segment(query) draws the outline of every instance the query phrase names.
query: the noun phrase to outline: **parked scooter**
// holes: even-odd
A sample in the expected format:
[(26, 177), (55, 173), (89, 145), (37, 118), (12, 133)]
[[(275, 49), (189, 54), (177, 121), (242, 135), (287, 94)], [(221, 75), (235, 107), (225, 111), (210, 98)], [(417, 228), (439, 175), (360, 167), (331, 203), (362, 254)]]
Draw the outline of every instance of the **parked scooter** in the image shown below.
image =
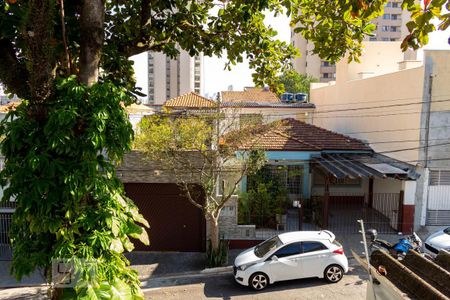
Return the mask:
[(423, 253), (422, 249), (423, 243), (419, 236), (414, 232), (410, 235), (402, 238), (395, 244), (377, 238), (377, 231), (374, 229), (370, 229), (365, 232), (369, 237), (371, 251), (378, 249), (384, 249), (388, 251), (391, 255), (400, 260), (404, 258), (407, 252), (412, 249), (419, 253)]

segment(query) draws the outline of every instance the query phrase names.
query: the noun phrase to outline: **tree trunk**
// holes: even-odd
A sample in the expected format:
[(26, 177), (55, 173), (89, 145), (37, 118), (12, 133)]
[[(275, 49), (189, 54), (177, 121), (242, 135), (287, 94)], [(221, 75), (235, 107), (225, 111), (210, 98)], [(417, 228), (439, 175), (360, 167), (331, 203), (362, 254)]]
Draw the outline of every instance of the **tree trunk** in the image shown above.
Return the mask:
[(80, 71), (79, 75), (80, 81), (88, 86), (92, 85), (98, 81), (99, 73), (99, 66), (101, 55), (102, 46), (104, 41), (104, 4), (102, 0), (90, 0), (88, 1), (84, 1), (80, 17), (80, 30), (81, 28), (80, 37)]
[(219, 232), (218, 221), (218, 217), (211, 216), (209, 217), (210, 227), (210, 234), (211, 246), (212, 250), (217, 250), (219, 247)]

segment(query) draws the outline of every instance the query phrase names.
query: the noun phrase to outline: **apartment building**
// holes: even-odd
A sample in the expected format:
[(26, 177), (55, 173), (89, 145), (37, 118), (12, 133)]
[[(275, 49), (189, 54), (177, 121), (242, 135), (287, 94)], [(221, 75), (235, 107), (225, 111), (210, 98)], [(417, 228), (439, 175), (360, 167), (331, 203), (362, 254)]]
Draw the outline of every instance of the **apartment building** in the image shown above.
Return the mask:
[(202, 75), (203, 55), (192, 57), (185, 51), (181, 50), (179, 55), (176, 59), (172, 59), (164, 54), (151, 52), (147, 52), (147, 74), (148, 96), (144, 104), (162, 105), (166, 100), (191, 92), (201, 94), (203, 91)]
[[(450, 113), (450, 51), (442, 50), (424, 50), (424, 61), (404, 60), (404, 56), (399, 47), (400, 42), (365, 42), (366, 51), (361, 58), (361, 63), (348, 63), (343, 60), (337, 64), (337, 80), (333, 82), (311, 84), (310, 101), (317, 106), (313, 118), (313, 124), (331, 130), (365, 141), (378, 153), (414, 165), (419, 177), (416, 182), (410, 184), (409, 193), (405, 190), (404, 203), (413, 206), (415, 230), (422, 226), (437, 226), (450, 225), (450, 144), (450, 131), (448, 122)], [(392, 187), (387, 188), (385, 192), (399, 183), (392, 182)]]
[[(292, 27), (291, 32), (291, 43), (301, 51), (301, 57), (294, 60), (293, 64), (296, 71), (301, 74), (307, 74), (316, 78), (321, 82), (325, 82), (334, 81), (336, 78), (336, 66), (328, 62), (313, 54), (314, 45), (307, 40), (299, 33), (294, 33)], [(407, 35), (408, 31), (406, 27), (406, 24), (410, 19), (409, 13), (402, 10), (401, 7), (401, 1), (388, 1), (384, 9), (384, 14), (374, 20), (373, 23), (377, 25), (377, 28), (373, 36), (368, 38), (369, 41), (381, 41), (385, 42), (400, 41)], [(408, 52), (404, 58), (415, 60), (415, 54)]]

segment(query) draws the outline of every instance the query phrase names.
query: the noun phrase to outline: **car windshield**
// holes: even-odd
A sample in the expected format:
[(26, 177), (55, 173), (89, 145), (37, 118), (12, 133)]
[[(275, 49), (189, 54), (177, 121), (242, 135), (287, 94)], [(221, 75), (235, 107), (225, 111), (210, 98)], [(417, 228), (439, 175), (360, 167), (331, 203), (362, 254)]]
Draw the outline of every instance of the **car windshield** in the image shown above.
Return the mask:
[(276, 236), (263, 242), (255, 247), (254, 252), (256, 256), (261, 258), (265, 256), (266, 254), (282, 245), (283, 244), (279, 238), (277, 237), (279, 236)]
[(443, 230), (444, 232), (445, 233), (449, 235), (450, 235), (450, 227), (447, 228)]

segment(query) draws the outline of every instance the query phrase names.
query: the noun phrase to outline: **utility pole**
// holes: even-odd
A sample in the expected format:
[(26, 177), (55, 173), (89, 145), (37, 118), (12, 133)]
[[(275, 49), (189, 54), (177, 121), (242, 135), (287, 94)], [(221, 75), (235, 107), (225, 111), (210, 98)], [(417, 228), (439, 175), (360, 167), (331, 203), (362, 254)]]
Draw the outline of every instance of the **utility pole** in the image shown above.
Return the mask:
[(433, 77), (430, 73), (428, 80), (429, 78), (428, 85), (428, 90), (426, 102), (427, 102), (427, 107), (425, 125), (425, 136), (424, 155), (425, 155), (424, 162), (424, 169), (428, 168), (428, 158), (429, 146), (430, 116), (431, 110), (432, 90)]

